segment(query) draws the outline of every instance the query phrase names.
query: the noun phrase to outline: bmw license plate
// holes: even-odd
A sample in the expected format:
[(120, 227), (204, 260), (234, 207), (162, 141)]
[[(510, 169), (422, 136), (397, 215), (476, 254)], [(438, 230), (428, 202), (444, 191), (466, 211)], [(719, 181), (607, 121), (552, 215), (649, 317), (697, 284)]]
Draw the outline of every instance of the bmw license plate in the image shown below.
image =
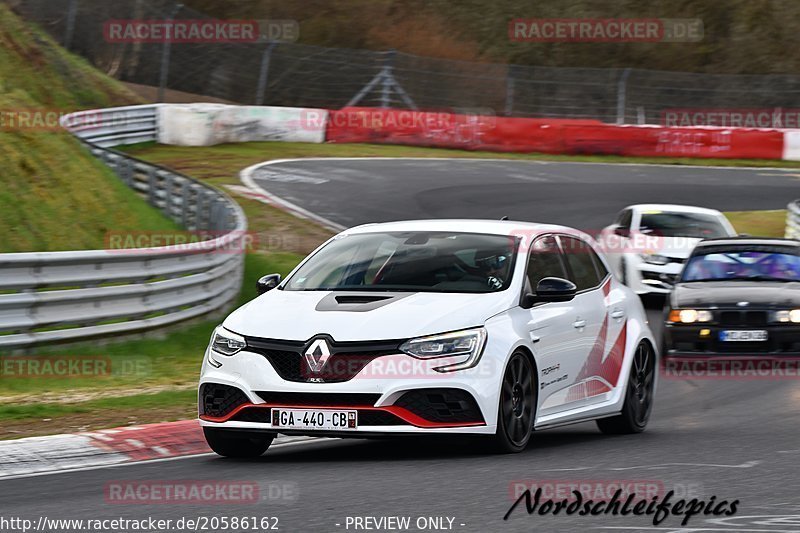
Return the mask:
[(272, 408), (271, 413), (272, 425), (277, 428), (292, 429), (344, 430), (353, 430), (357, 428), (357, 411), (353, 410), (295, 409), (282, 409)]
[(719, 335), (720, 341), (727, 342), (760, 342), (767, 341), (768, 337), (768, 332), (765, 330), (722, 330)]

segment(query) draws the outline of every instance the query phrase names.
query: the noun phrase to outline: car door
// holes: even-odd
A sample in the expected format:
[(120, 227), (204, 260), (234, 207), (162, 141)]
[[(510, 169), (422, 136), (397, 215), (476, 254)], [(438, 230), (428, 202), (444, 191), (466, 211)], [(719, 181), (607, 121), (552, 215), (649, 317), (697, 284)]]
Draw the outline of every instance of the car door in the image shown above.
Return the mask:
[[(534, 347), (538, 371), (539, 395), (537, 416), (545, 416), (555, 413), (564, 408), (564, 400), (558, 393), (569, 388), (582, 360), (582, 352), (585, 348), (585, 341), (580, 340), (581, 334), (575, 324), (579, 317), (574, 301), (538, 303), (527, 310), (528, 328)], [(534, 292), (539, 281), (546, 277), (569, 278), (562, 251), (555, 235), (544, 235), (533, 242), (528, 260), (526, 287), (526, 292)]]
[(578, 315), (579, 337), (582, 344), (579, 358), (571, 369), (575, 370), (570, 388), (564, 392), (564, 403), (569, 409), (604, 401), (616, 385), (620, 370), (624, 348), (619, 349), (619, 339), (624, 337), (625, 312), (624, 291), (613, 289), (613, 280), (603, 262), (587, 241), (574, 236), (559, 236), (559, 241), (564, 255), (569, 277), (578, 288), (578, 293), (575, 298), (575, 305)]

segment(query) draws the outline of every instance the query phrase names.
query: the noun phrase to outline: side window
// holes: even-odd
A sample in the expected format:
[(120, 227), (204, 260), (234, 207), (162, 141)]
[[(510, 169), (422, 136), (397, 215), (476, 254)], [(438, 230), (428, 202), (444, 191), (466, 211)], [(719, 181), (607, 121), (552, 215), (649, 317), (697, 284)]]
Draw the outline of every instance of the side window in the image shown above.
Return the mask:
[(625, 229), (630, 229), (632, 221), (632, 209), (624, 209), (619, 215), (617, 219), (616, 223), (620, 228)]
[(560, 236), (560, 240), (571, 275), (570, 279), (577, 287), (578, 291), (592, 288), (598, 286), (600, 281), (595, 265), (594, 252), (589, 245), (582, 240), (577, 238)]
[(589, 247), (589, 253), (593, 260), (598, 276), (601, 282), (608, 275), (608, 271), (604, 264), (601, 260), (599, 256)]
[(547, 236), (536, 240), (533, 245), (528, 264), (527, 274), (530, 285), (529, 289), (534, 292), (540, 280), (546, 277), (555, 277), (566, 278), (566, 274), (561, 253), (555, 238), (551, 236)]

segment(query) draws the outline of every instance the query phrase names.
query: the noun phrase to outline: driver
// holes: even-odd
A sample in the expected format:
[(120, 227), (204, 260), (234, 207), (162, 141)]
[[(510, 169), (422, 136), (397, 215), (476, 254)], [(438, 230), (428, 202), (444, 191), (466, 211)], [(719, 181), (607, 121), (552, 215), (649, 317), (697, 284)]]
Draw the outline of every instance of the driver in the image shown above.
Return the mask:
[(499, 254), (495, 251), (479, 251), (476, 255), (475, 260), (476, 266), (489, 287), (494, 290), (502, 288), (508, 276), (508, 272), (510, 264), (509, 256), (506, 254)]

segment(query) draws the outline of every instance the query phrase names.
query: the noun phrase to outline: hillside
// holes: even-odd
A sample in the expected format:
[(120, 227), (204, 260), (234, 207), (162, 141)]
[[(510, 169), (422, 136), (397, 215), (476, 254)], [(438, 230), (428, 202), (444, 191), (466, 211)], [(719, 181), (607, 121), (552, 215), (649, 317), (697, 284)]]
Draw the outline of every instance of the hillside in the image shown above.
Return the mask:
[[(0, 176), (0, 225), (4, 230), (0, 235), (0, 252), (41, 251), (102, 248), (106, 231), (151, 230), (175, 227), (171, 222), (141, 200), (118, 180), (108, 169), (98, 162), (68, 133), (42, 123), (43, 119), (55, 117), (58, 113), (90, 108), (138, 103), (137, 98), (119, 83), (96, 71), (83, 60), (65, 52), (45, 33), (23, 22), (0, 2), (0, 161), (4, 162)], [(22, 122), (23, 113), (28, 113), (29, 120)]]

